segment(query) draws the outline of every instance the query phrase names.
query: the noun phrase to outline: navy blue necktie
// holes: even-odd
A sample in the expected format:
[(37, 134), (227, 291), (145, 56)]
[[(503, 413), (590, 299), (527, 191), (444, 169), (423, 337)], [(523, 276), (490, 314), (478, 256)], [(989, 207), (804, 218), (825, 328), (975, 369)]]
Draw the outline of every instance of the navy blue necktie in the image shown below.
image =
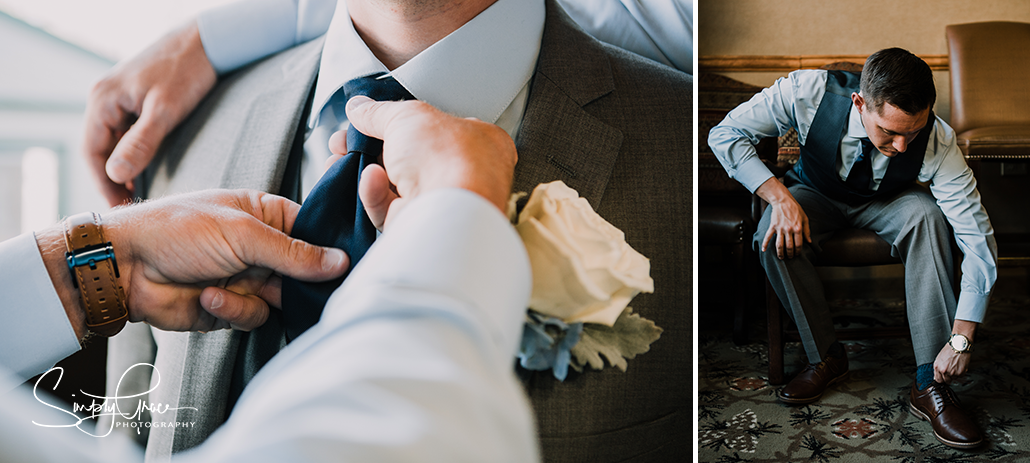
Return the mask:
[(872, 178), (873, 174), (871, 160), (873, 154), (876, 149), (874, 145), (866, 138), (861, 138), (862, 148), (861, 152), (855, 160), (846, 180), (846, 184), (853, 189), (859, 191), (867, 191), (871, 190)]
[[(376, 162), (382, 151), (382, 141), (359, 133), (352, 124), (347, 133), (348, 155), (338, 161), (324, 174), (303, 203), (293, 227), (291, 236), (318, 245), (343, 249), (350, 257), (350, 269), (355, 266), (375, 240), (376, 232), (357, 194), (357, 187), (361, 172), (369, 165)], [(317, 322), (329, 297), (349, 273), (349, 269), (343, 276), (326, 282), (310, 283), (283, 277), (282, 300), (284, 324), (288, 339), (294, 339)], [(414, 99), (412, 95), (392, 77), (383, 74), (349, 80), (340, 91), (344, 92), (344, 97), (338, 104), (344, 105), (351, 98), (360, 94), (378, 101), (390, 101)]]

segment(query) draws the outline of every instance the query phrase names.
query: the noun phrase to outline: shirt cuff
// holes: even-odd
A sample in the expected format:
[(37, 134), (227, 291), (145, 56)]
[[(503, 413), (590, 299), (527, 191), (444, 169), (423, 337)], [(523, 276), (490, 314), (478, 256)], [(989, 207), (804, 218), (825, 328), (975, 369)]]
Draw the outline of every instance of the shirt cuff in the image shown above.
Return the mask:
[(980, 294), (961, 290), (958, 302), (955, 319), (964, 320), (982, 324), (990, 298), (990, 294)]
[(245, 0), (228, 4), (207, 10), (198, 15), (197, 22), (204, 50), (211, 64), (219, 75), (227, 73), (265, 56), (295, 46), (297, 22), (297, 4), (291, 0)]
[(79, 350), (80, 345), (44, 263), (34, 236), (31, 232), (0, 243), (0, 280), (5, 286), (5, 299), (2, 312), (4, 323), (0, 323), (0, 364), (24, 379), (28, 378), (44, 371), (58, 361)]
[(770, 178), (774, 176), (767, 166), (758, 157), (752, 157), (740, 165), (734, 174), (734, 178), (753, 193)]

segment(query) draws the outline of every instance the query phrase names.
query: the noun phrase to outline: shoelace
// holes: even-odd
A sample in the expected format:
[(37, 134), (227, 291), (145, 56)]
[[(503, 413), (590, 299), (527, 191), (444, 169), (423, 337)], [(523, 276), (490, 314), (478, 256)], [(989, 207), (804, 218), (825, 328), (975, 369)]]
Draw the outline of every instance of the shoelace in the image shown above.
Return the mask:
[(826, 371), (828, 367), (825, 360), (818, 363), (811, 363), (807, 364), (804, 371), (812, 370), (817, 372)]
[(937, 392), (932, 394), (936, 410), (941, 411), (947, 405), (957, 405), (958, 400), (951, 388), (943, 384), (933, 381), (928, 388), (928, 390), (932, 389), (932, 392)]
[(827, 356), (827, 358), (822, 361), (818, 363), (810, 363), (806, 365), (806, 369), (828, 369), (827, 361), (838, 359), (838, 357)]

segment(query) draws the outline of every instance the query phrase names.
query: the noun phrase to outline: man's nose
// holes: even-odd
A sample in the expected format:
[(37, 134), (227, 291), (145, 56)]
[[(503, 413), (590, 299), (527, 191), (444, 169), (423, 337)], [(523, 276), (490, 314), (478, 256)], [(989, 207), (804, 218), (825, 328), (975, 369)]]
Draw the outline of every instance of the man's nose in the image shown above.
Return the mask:
[(892, 145), (897, 152), (902, 153), (906, 151), (908, 143), (908, 140), (903, 136), (895, 136)]

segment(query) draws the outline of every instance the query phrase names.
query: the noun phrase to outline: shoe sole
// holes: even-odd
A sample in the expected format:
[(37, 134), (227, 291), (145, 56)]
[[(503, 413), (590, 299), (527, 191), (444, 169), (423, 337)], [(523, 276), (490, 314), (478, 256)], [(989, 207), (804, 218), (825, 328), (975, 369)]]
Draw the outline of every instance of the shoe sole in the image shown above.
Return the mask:
[[(933, 432), (937, 440), (950, 447), (960, 449), (966, 449), (978, 447), (983, 443), (983, 439), (972, 443), (955, 442), (944, 438), (934, 429)], [(910, 402), (910, 411), (919, 418), (924, 421), (931, 422), (930, 418), (916, 407)]]
[(850, 371), (846, 371), (841, 375), (829, 381), (826, 386), (823, 393), (813, 397), (807, 398), (791, 398), (782, 396), (782, 388), (777, 391), (777, 399), (781, 402), (794, 405), (809, 404), (819, 400), (829, 387), (845, 379), (848, 375)]

